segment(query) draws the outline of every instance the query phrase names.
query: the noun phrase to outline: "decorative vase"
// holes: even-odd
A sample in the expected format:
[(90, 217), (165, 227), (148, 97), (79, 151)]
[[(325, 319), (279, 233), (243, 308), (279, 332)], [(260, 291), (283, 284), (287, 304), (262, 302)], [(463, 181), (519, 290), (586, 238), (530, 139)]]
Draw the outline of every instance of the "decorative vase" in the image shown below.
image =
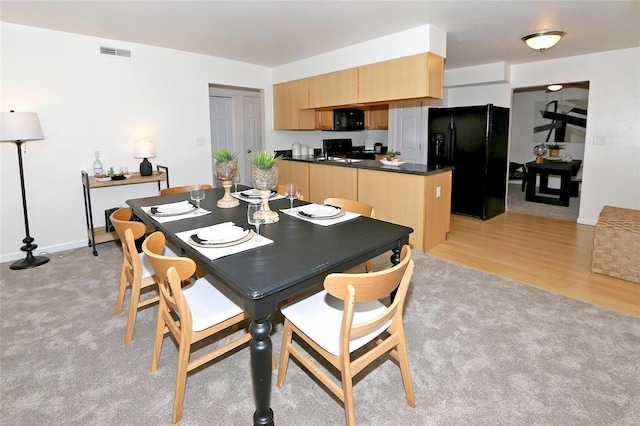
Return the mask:
[(252, 165), (252, 183), (256, 189), (260, 190), (260, 192), (262, 207), (260, 214), (262, 214), (264, 218), (264, 223), (274, 223), (280, 220), (277, 213), (270, 210), (268, 201), (271, 195), (271, 191), (276, 187), (278, 180), (278, 168), (276, 164), (270, 169), (266, 170), (260, 169), (253, 164)]
[(231, 196), (230, 190), (232, 182), (236, 175), (238, 170), (238, 160), (236, 159), (229, 161), (216, 162), (215, 168), (216, 172), (216, 178), (220, 180), (225, 191), (223, 198), (217, 201), (217, 206), (220, 208), (231, 208), (239, 206), (239, 200)]
[(549, 149), (549, 156), (554, 157), (559, 157), (560, 153), (560, 150), (558, 149)]

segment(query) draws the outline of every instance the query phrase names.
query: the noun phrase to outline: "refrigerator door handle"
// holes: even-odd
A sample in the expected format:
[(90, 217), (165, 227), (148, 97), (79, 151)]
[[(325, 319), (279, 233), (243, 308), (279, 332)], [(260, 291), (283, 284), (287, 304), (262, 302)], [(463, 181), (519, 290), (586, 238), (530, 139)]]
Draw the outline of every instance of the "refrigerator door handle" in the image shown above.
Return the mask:
[(453, 117), (451, 117), (451, 120), (449, 130), (449, 144), (448, 149), (449, 147), (448, 157), (450, 162), (453, 162), (454, 160), (455, 145), (456, 139), (456, 129)]

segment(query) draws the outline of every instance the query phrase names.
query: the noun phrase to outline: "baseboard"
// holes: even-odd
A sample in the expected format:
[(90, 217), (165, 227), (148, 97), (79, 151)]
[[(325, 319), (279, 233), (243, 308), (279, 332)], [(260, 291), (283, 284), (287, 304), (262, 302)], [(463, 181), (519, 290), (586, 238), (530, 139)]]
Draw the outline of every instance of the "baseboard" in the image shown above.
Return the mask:
[[(44, 247), (40, 246), (32, 253), (35, 255), (46, 255), (57, 252), (83, 247), (87, 247), (87, 250), (91, 250), (88, 245), (87, 239), (86, 239), (54, 245)], [(16, 252), (3, 255), (0, 255), (0, 263), (9, 262), (25, 258), (26, 253), (21, 251), (16, 251)], [(19, 248), (19, 242), (15, 245)]]

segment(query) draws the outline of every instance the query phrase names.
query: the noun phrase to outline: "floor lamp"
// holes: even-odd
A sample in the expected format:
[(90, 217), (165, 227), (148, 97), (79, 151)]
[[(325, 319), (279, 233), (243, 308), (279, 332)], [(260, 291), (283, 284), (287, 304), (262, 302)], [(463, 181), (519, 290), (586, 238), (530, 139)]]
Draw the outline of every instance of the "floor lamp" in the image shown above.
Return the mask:
[(23, 207), (26, 237), (22, 241), (26, 244), (20, 249), (28, 254), (26, 258), (15, 262), (10, 265), (10, 269), (17, 270), (32, 268), (47, 263), (50, 259), (44, 256), (35, 256), (31, 253), (37, 248), (37, 244), (32, 244), (34, 240), (30, 235), (29, 230), (28, 215), (26, 199), (24, 176), (21, 146), (23, 142), (35, 140), (40, 140), (44, 138), (37, 113), (17, 113), (13, 111), (8, 113), (4, 112), (1, 113), (0, 142), (15, 142), (17, 147), (21, 186)]

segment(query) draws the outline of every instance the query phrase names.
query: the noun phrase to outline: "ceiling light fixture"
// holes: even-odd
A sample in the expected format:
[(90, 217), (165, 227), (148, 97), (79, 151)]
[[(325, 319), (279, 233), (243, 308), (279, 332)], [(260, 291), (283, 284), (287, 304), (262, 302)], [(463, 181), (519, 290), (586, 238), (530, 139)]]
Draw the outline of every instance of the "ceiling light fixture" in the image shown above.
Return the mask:
[(548, 90), (552, 92), (560, 91), (563, 87), (563, 85), (559, 84), (553, 84), (547, 86), (547, 90)]
[(553, 30), (546, 30), (544, 31), (539, 31), (525, 35), (522, 39), (531, 49), (543, 52), (548, 49), (556, 45), (565, 34), (565, 31)]

